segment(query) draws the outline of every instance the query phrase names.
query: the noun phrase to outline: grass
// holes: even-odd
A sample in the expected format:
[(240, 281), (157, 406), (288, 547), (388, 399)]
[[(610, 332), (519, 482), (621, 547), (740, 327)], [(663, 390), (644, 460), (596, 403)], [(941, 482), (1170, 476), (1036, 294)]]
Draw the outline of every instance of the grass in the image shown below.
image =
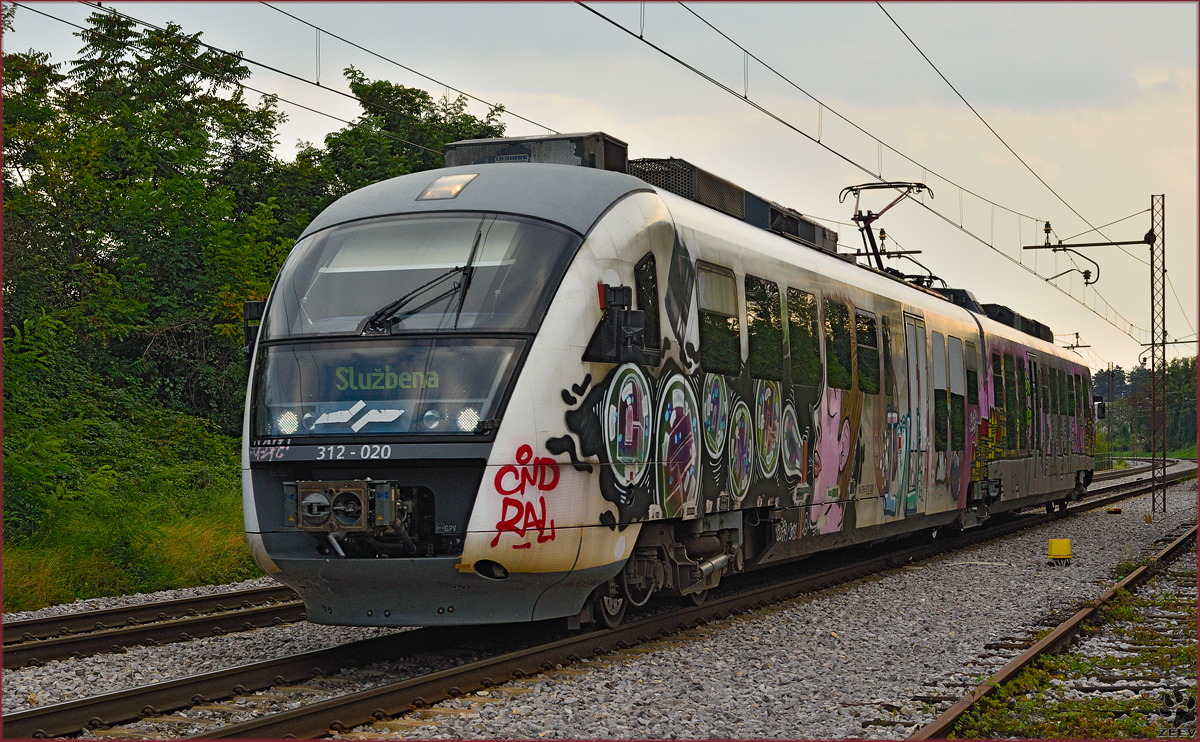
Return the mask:
[(80, 599), (233, 581), (259, 576), (242, 535), (239, 440), (216, 433), (209, 422), (157, 406), (137, 390), (117, 388), (67, 352), (71, 340), (60, 325), (45, 319), (4, 340), (5, 375), (4, 404), (5, 538), (3, 568), (3, 611), (23, 611)]
[[(1103, 631), (1120, 638), (1147, 644), (1136, 648), (1138, 657), (1088, 656), (1073, 652), (1042, 656), (1014, 678), (977, 703), (958, 723), (950, 738), (978, 738), (1073, 739), (1098, 738), (1155, 738), (1165, 732), (1149, 716), (1153, 714), (1169, 715), (1173, 708), (1185, 707), (1195, 710), (1196, 688), (1185, 691), (1152, 690), (1130, 697), (1100, 697), (1073, 699), (1058, 697), (1058, 683), (1065, 679), (1125, 674), (1130, 665), (1194, 678), (1197, 658), (1195, 635), (1185, 641), (1169, 640), (1141, 624), (1141, 612), (1152, 607), (1159, 610), (1174, 596), (1134, 595), (1122, 591), (1083, 629), (1087, 636)], [(1195, 625), (1196, 611), (1194, 602), (1188, 609), (1191, 618), (1185, 625)], [(1128, 560), (1116, 574), (1134, 569), (1138, 564)]]

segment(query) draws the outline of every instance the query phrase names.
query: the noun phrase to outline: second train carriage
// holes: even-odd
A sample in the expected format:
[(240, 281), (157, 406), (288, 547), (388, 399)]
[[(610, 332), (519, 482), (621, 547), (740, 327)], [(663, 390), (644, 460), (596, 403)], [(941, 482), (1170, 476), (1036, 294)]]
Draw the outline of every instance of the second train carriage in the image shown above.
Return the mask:
[(514, 621), (561, 617), (612, 623), (659, 591), (698, 601), (726, 575), (827, 549), (920, 531), (971, 526), (997, 512), (1077, 497), (1091, 480), (1093, 431), (1089, 372), (1076, 355), (922, 289), (771, 232), (621, 172), (510, 160), (410, 174), (353, 192), (330, 206), (305, 230), (274, 285), (253, 350), (244, 432), (243, 481), (247, 537), (259, 565), (303, 596), (311, 621), (388, 626)]

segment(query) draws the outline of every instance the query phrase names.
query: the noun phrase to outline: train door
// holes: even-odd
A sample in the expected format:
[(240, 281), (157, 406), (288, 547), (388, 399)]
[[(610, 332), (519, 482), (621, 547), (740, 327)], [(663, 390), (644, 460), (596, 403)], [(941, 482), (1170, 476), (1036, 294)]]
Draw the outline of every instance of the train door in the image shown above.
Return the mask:
[(1039, 364), (1037, 354), (1030, 352), (1030, 412), (1032, 416), (1032, 424), (1030, 428), (1030, 435), (1034, 438), (1031, 447), (1033, 458), (1033, 468), (1034, 492), (1039, 492), (1046, 474), (1045, 407), (1042, 402), (1042, 388), (1044, 383), (1042, 375), (1042, 364)]
[(904, 499), (905, 515), (912, 515), (923, 510), (923, 473), (929, 470), (927, 460), (929, 449), (927, 416), (930, 408), (928, 402), (928, 357), (926, 349), (926, 329), (922, 319), (905, 314), (905, 326), (908, 398), (908, 415), (905, 427), (906, 443), (906, 470)]
[(1026, 361), (1030, 384), (1030, 457), (1033, 461), (1033, 488), (1030, 492), (1036, 492), (1038, 478), (1042, 476), (1042, 436), (1040, 436), (1040, 426), (1043, 422), (1038, 413), (1038, 356), (1031, 350)]
[(1056, 411), (1060, 416), (1059, 431), (1060, 429), (1057, 468), (1057, 473), (1060, 477), (1068, 472), (1069, 464), (1069, 455), (1071, 447), (1070, 433), (1071, 429), (1071, 419), (1069, 414), (1068, 373), (1059, 369), (1056, 373), (1058, 383), (1057, 388), (1059, 396)]

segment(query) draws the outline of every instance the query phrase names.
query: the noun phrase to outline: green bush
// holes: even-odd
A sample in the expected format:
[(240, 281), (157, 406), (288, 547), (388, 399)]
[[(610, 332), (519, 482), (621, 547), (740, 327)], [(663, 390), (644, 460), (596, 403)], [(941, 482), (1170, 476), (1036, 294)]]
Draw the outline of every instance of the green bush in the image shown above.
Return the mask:
[(242, 536), (238, 440), (214, 432), (211, 422), (161, 408), (130, 390), (114, 388), (72, 355), (75, 339), (65, 324), (44, 316), (26, 321), (5, 341), (4, 438), (5, 498), (4, 611), (28, 610), (81, 598), (236, 580), (258, 575)]

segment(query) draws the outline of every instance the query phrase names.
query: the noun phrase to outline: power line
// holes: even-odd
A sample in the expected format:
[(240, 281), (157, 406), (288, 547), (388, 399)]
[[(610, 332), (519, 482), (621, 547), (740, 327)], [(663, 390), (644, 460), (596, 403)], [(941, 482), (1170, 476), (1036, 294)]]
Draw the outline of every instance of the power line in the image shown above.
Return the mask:
[[(1113, 221), (1099, 227), (1093, 228), (1064, 239), (1061, 241), (1065, 242), (1101, 229), (1114, 225), (1118, 223), (1149, 212), (1151, 210), (1147, 208), (1122, 218)], [(1130, 254), (1130, 256), (1148, 266), (1149, 262), (1142, 259), (1134, 255)]]
[[(1045, 181), (1032, 168), (999, 134), (965, 98), (890, 14), (878, 0), (876, 4), (930, 66), (983, 124), (1028, 171), (1073, 213), (1092, 229), (1066, 239), (1069, 240), (1095, 231), (1105, 240), (1109, 239), (1099, 230), (1149, 211), (1147, 209), (1098, 227), (1094, 226), (1073, 207)], [(1148, 261), (1130, 252), (1119, 244), (1117, 249), (1146, 266), (1151, 266)], [(1184, 318), (1190, 329), (1194, 329), (1172, 284), (1171, 287)]]
[[(423, 120), (419, 117), (381, 104), (368, 101), (346, 92), (338, 90), (267, 64), (249, 58), (240, 52), (230, 52), (197, 39), (196, 43), (212, 51), (236, 57), (246, 63), (266, 69), (281, 75), (355, 101), (361, 105), (368, 106), (399, 116), (459, 138), (465, 138), (464, 133)], [(162, 31), (167, 30), (163, 28), (108, 7), (102, 9), (110, 13), (146, 27)], [(79, 0), (81, 4), (99, 8), (86, 0)], [(83, 29), (90, 33), (89, 29)]]
[[(266, 2), (261, 2), (261, 4), (331, 37), (398, 67), (454, 92), (493, 108), (502, 107), (440, 81), (372, 50), (358, 44)], [(558, 131), (504, 108), (504, 112), (514, 117), (544, 129), (553, 134), (558, 134)]]
[(1194, 333), (1196, 332), (1195, 328), (1191, 323), (1180, 299), (1171, 281), (1169, 272), (1167, 275), (1167, 283), (1181, 311), (1182, 315), (1190, 330)]
[[(118, 39), (47, 13), (18, 2), (12, 2), (17, 6), (93, 35), (139, 50), (157, 59), (187, 67), (203, 74), (214, 75), (212, 71), (184, 61), (169, 58), (126, 40)], [(240, 82), (232, 82), (239, 88), (253, 92), (266, 98), (280, 101), (332, 119), (347, 124), (352, 124), (352, 122), (297, 102), (282, 97), (276, 94), (263, 91)], [(393, 140), (431, 153), (441, 157), (442, 153), (419, 144), (409, 141), (380, 129), (381, 134)]]
[[(1021, 158), (969, 102), (962, 95), (887, 11), (878, 0), (876, 4), (893, 23), (896, 27), (967, 107), (974, 113), (984, 125), (1026, 169), (1072, 212), (1093, 230), (1099, 233), (1099, 229), (1094, 226), (1068, 203)], [(1109, 239), (1101, 233), (1103, 239)]]
[[(743, 93), (733, 89), (692, 65), (626, 28), (619, 23), (581, 2), (577, 0), (577, 4), (600, 18), (631, 36), (705, 80), (786, 127), (806, 138), (847, 163), (878, 180), (883, 180), (880, 176), (857, 162), (839, 152), (753, 100)], [(972, 232), (961, 224), (957, 224), (943, 214), (923, 203), (909, 196), (911, 200), (990, 249), (1031, 274), (1045, 280), (1045, 278), (1019, 260), (1013, 258)], [(1048, 282), (1049, 285), (1096, 315), (1132, 339), (1139, 342), (1141, 340), (1130, 333), (1131, 328), (1147, 332), (1128, 320), (1101, 296), (1107, 308), (1124, 322), (1127, 327), (1122, 327), (1067, 291), (1053, 283)], [(885, 146), (915, 164), (919, 164), (884, 143), (845, 118), (834, 112), (839, 117), (883, 146)], [(748, 56), (762, 63), (759, 59), (706, 21), (703, 21), (740, 49)], [(964, 191), (1015, 215), (1033, 218), (1002, 206), (960, 187)], [(810, 94), (791, 83), (799, 90), (826, 109), (825, 105)], [(788, 79), (764, 63), (766, 67), (785, 80)], [(683, 6), (699, 18), (690, 8)], [(947, 182), (954, 183), (943, 178)]]
[[(924, 171), (931, 173), (960, 189), (960, 193), (966, 192), (985, 202), (1018, 216), (1040, 221), (1033, 217), (1017, 212), (1002, 205), (998, 204), (967, 189), (931, 170), (905, 155), (865, 130), (861, 127), (835, 111), (829, 107), (830, 111), (862, 133), (877, 142), (880, 146), (884, 146), (915, 165), (921, 166)], [(681, 6), (706, 25), (742, 51), (748, 57), (752, 58), (797, 90), (824, 108), (829, 108), (824, 103), (806, 91), (784, 75), (776, 70), (700, 15), (680, 1)], [(938, 216), (952, 226), (954, 226), (1020, 267), (1037, 276), (1044, 279), (1035, 270), (1031, 270), (1020, 261), (1014, 260), (1005, 253), (997, 249), (991, 244), (964, 227), (961, 223), (957, 224), (939, 212), (931, 208), (921, 201), (917, 201), (910, 196), (910, 200), (920, 204), (924, 208)], [(1079, 301), (1069, 291), (1064, 291), (1056, 284), (1051, 284), (1057, 289), (1099, 316), (1115, 328), (1132, 338), (1128, 329), (1122, 328), (1118, 325), (1088, 306), (1085, 301)], [(1138, 327), (1121, 315), (1099, 292), (1095, 292), (1110, 310), (1131, 328), (1135, 328), (1144, 332), (1143, 328)], [(881, 175), (876, 175), (860, 165), (859, 168), (882, 180)], [(748, 102), (747, 97), (743, 94), (742, 98)], [(813, 140), (820, 144), (819, 140)]]
[[(817, 98), (733, 39), (720, 29), (682, 2), (678, 4), (715, 32), (724, 38), (744, 53), (748, 58), (753, 59), (796, 90), (858, 131), (912, 164), (970, 195), (1016, 216), (1041, 221), (1035, 217), (1022, 213), (991, 200), (964, 187), (913, 159), (864, 129)], [(867, 170), (868, 174), (878, 177), (878, 175)]]
[[(1092, 229), (1080, 234), (1096, 231), (1105, 240), (1109, 239), (1099, 230), (1116, 222), (1099, 227), (1095, 227), (1067, 202), (1024, 161), (962, 95), (920, 48), (883, 6), (876, 0), (876, 3), (902, 34), (951, 89), (996, 137), (1021, 163), (1024, 167), (1073, 213)], [(1122, 246), (1117, 246), (1120, 251), (1149, 267), (1149, 263), (1130, 252)]]

